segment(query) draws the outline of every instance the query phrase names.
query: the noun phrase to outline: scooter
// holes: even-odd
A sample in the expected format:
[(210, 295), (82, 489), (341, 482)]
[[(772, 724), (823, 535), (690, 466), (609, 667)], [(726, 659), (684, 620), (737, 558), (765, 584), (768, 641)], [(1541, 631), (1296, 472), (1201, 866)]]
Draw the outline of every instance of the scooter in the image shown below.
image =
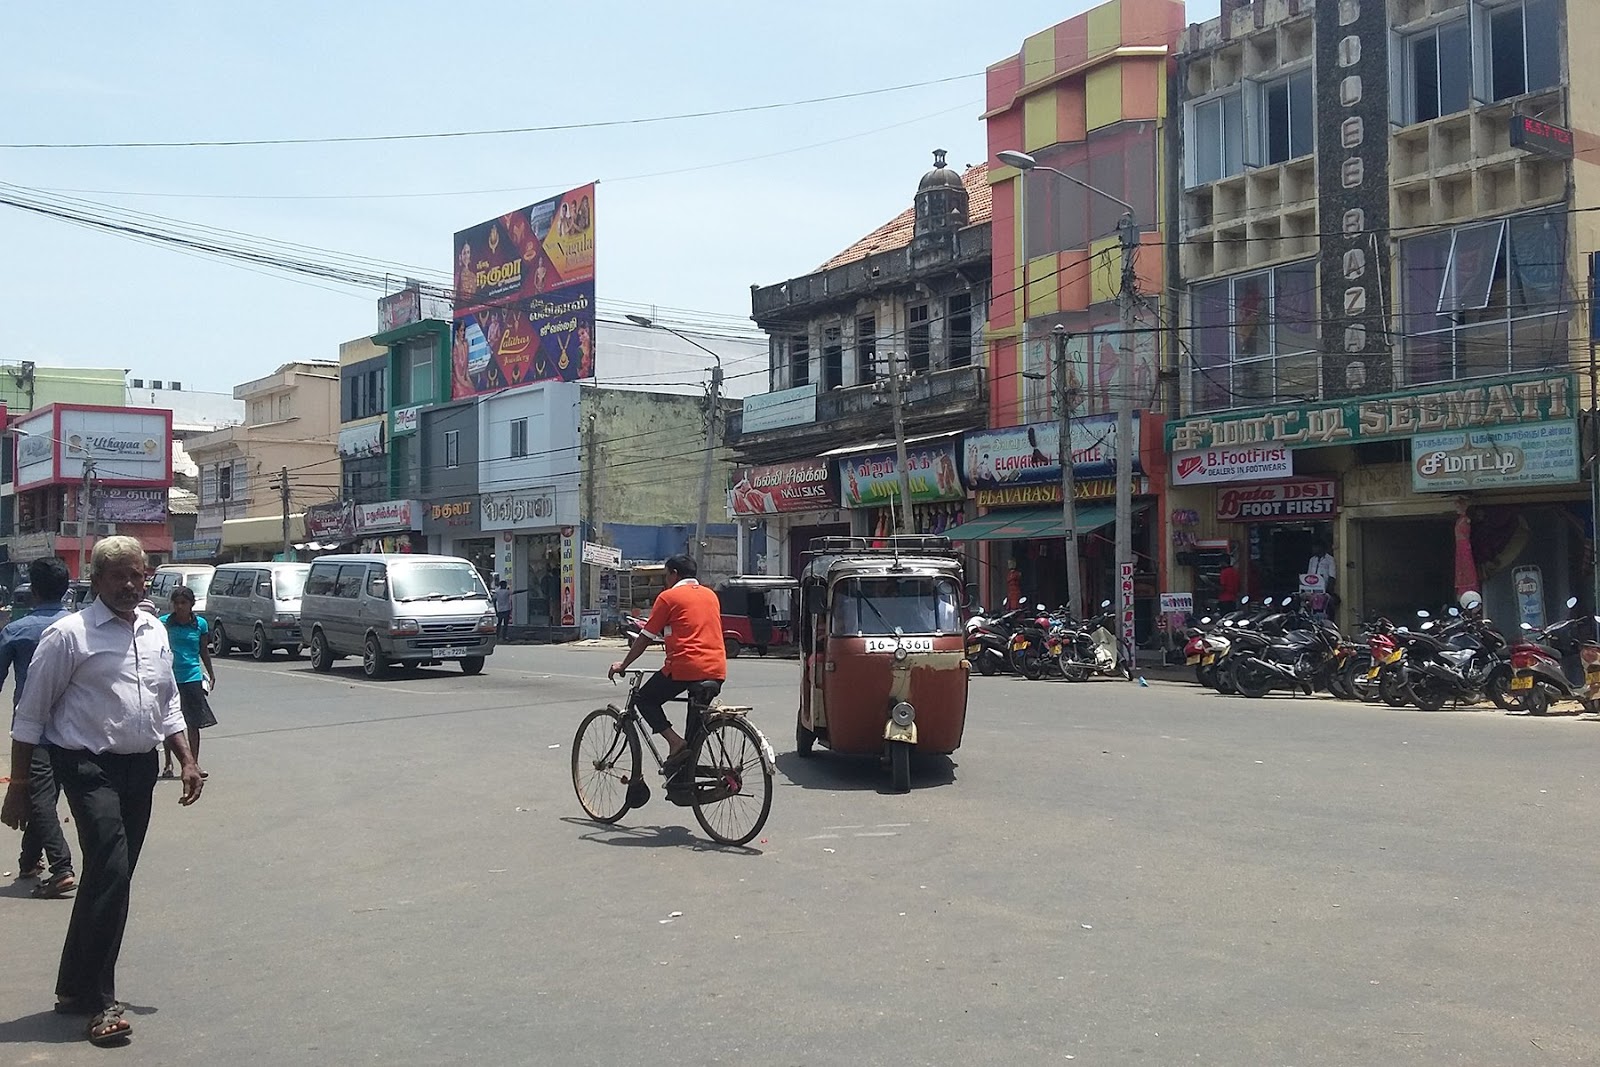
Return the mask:
[[(1511, 697), (1520, 697), (1522, 706), (1530, 715), (1545, 715), (1554, 701), (1577, 700), (1589, 714), (1600, 710), (1600, 617), (1585, 615), (1571, 617), (1540, 632), (1525, 622), (1522, 627), (1527, 634), (1542, 637), (1542, 643), (1530, 640), (1518, 643), (1511, 649), (1511, 663), (1515, 672), (1510, 683)], [(1576, 680), (1567, 673), (1564, 663), (1575, 659), (1582, 670), (1580, 679)], [(1577, 606), (1577, 597), (1567, 600), (1569, 611)]]
[(1109, 599), (1100, 604), (1101, 613), (1080, 627), (1064, 623), (1057, 631), (1057, 661), (1061, 674), (1069, 681), (1083, 681), (1097, 674), (1116, 675), (1125, 673), (1120, 669), (1117, 641), (1108, 627), (1114, 617)]

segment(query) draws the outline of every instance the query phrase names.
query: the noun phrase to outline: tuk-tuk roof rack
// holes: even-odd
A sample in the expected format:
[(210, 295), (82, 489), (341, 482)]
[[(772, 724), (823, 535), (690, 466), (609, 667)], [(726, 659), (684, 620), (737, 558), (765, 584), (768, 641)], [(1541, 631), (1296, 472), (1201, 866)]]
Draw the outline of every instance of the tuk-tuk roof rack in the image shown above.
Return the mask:
[(828, 536), (811, 538), (806, 555), (858, 554), (881, 555), (897, 555), (923, 553), (936, 553), (945, 554), (954, 551), (952, 541), (944, 535), (894, 535), (882, 537), (854, 536)]

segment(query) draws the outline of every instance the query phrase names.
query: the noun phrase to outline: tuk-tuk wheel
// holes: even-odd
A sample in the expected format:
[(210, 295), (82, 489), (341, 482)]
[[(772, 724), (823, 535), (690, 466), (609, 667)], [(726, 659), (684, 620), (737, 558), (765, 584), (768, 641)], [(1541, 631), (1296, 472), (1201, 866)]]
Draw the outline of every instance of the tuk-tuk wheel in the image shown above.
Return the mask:
[(740, 654), (742, 647), (740, 643), (736, 638), (730, 637), (725, 637), (725, 654), (727, 659), (736, 659)]
[(811, 756), (816, 740), (816, 736), (814, 732), (804, 726), (800, 720), (797, 713), (796, 736), (796, 754), (803, 758)]
[(904, 742), (889, 742), (892, 787), (895, 792), (910, 792), (910, 767), (911, 745)]

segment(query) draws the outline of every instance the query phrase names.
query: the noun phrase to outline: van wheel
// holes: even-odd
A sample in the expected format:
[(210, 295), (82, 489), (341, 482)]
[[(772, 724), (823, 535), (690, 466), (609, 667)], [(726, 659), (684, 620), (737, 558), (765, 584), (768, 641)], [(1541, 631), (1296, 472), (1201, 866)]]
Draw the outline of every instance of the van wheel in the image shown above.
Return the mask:
[(253, 629), (250, 651), (251, 658), (258, 662), (264, 662), (270, 658), (272, 651), (272, 647), (267, 641), (264, 629), (259, 623)]
[(219, 657), (225, 657), (231, 654), (232, 647), (226, 636), (224, 629), (219, 624), (211, 631), (211, 655)]
[(741, 644), (736, 638), (730, 637), (725, 637), (725, 654), (727, 659), (735, 659), (740, 655), (742, 648)]
[(369, 635), (363, 647), (363, 672), (368, 678), (376, 680), (387, 677), (390, 672), (389, 662), (385, 657), (377, 638)]
[(479, 656), (472, 656), (470, 657), (465, 657), (460, 661), (462, 672), (467, 675), (475, 675), (479, 674), (483, 671), (487, 657)]
[(313, 670), (322, 673), (326, 673), (332, 670), (334, 658), (323, 633), (319, 629), (312, 634), (310, 649), (311, 653), (311, 663)]

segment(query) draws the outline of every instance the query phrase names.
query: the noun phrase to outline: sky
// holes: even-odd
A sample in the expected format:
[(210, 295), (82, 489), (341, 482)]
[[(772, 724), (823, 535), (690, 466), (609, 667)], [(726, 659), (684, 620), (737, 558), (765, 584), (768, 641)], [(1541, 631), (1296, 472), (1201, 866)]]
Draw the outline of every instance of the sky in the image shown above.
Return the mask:
[[(517, 135), (366, 143), (169, 149), (0, 150), (0, 182), (229, 231), (313, 248), (392, 264), (396, 275), (448, 272), (454, 231), (594, 179), (600, 304), (633, 303), (668, 325), (749, 332), (749, 287), (802, 275), (906, 207), (936, 147), (957, 167), (984, 161), (983, 68), (1018, 52), (1025, 37), (1091, 6), (999, 0), (816, 0), (787, 6), (711, 0), (683, 4), (597, 0), (570, 9), (516, 2), (232, 5), (90, 2), (15, 6), (7, 15), (7, 62), (0, 70), (0, 143), (206, 140), (392, 134), (587, 123), (771, 104), (949, 78), (944, 84), (748, 114)], [(0, 206), (0, 361), (128, 369), (135, 377), (182, 380), (186, 388), (225, 391), (293, 359), (336, 359), (339, 342), (377, 331), (376, 291), (321, 281), (295, 281)], [(1216, 17), (1217, 0), (1188, 4), (1189, 23)]]

